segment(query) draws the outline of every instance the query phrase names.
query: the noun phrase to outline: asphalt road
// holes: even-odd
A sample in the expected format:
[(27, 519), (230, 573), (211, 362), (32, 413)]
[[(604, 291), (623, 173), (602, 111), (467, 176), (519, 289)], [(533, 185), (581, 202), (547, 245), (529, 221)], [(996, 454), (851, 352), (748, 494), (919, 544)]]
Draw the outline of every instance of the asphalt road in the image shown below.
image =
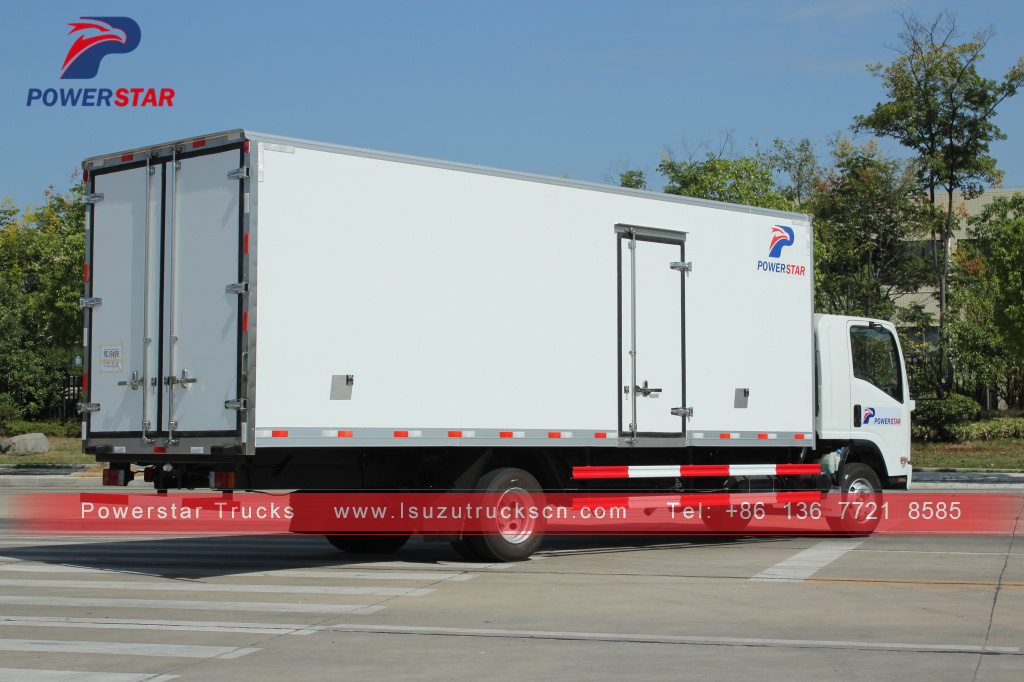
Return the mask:
[[(446, 545), (414, 540), (396, 555), (361, 558), (346, 556), (315, 536), (151, 537), (28, 536), (6, 529), (0, 538), (0, 679), (34, 681), (437, 679), (597, 679), (820, 680), (825, 679), (1024, 680), (1024, 543), (1019, 536), (725, 537), (549, 538), (533, 560), (516, 564), (466, 564)], [(0, 510), (6, 510), (7, 489), (0, 490)]]

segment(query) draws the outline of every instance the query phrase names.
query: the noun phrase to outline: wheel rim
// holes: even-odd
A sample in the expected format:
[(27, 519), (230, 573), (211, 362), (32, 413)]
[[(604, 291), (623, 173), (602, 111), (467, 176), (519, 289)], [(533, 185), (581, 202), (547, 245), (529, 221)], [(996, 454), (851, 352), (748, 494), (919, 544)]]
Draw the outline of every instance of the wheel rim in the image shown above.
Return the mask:
[(875, 490), (869, 481), (863, 478), (857, 478), (849, 484), (847, 491), (853, 502), (859, 502), (863, 504), (856, 505), (853, 511), (853, 519), (857, 521), (862, 520), (862, 514), (865, 519), (869, 514), (864, 503), (871, 501), (875, 494)]
[(496, 505), (496, 521), (498, 533), (507, 542), (511, 544), (519, 544), (524, 542), (532, 536), (536, 528), (537, 520), (530, 518), (529, 511), (533, 506), (533, 498), (529, 492), (520, 488), (512, 488), (502, 493)]

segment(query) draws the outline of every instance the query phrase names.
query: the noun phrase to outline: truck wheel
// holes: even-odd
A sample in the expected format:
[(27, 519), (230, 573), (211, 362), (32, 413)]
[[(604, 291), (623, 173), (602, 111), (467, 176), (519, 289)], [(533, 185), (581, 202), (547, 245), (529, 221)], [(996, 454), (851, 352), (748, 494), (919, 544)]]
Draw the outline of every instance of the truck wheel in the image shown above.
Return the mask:
[(465, 537), (450, 542), (451, 546), (460, 556), (468, 561), (482, 561), (484, 560), (480, 553), (475, 548), (471, 542), (469, 537)]
[(336, 548), (353, 554), (381, 554), (394, 552), (401, 548), (408, 540), (411, 534), (410, 532), (385, 535), (373, 534), (361, 534), (357, 533), (342, 535), (325, 535), (326, 539)]
[[(545, 523), (544, 517), (539, 513), (545, 506), (544, 496), (539, 484), (533, 476), (522, 470), (511, 468), (504, 468), (490, 472), (482, 477), (475, 488), (482, 494), (487, 506), (494, 510), (492, 519), (486, 513), (477, 532), (465, 538), (483, 560), (504, 562), (525, 560), (538, 548), (543, 539)], [(536, 518), (531, 518), (530, 509), (537, 511)]]
[(876, 472), (867, 465), (860, 463), (848, 463), (841, 471), (838, 491), (833, 490), (829, 494), (837, 496), (840, 501), (848, 504), (840, 504), (834, 513), (826, 515), (827, 524), (836, 534), (855, 536), (868, 536), (877, 528), (880, 518), (882, 499), (882, 487)]

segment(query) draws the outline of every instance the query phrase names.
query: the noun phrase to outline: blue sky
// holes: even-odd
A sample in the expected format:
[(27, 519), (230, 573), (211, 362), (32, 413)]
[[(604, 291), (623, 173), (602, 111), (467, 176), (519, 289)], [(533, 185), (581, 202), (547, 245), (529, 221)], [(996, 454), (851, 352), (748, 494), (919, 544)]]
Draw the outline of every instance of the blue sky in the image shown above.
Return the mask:
[[(906, 7), (929, 19), (945, 7), (957, 12), (965, 35), (994, 23), (998, 33), (986, 53), (983, 75), (999, 78), (1022, 53), (1024, 2), (821, 0), (662, 2), (483, 1), (271, 2), (254, 0), (209, 2), (0, 2), (0, 191), (21, 205), (41, 201), (46, 187), (66, 188), (72, 171), (88, 156), (240, 127), (270, 133), (489, 166), (601, 182), (617, 167), (655, 168), (664, 149), (678, 151), (732, 131), (738, 155), (751, 152), (751, 139), (807, 137), (820, 144), (883, 98), (880, 81), (866, 73), (866, 63), (890, 60), (901, 24), (893, 8)], [(74, 39), (67, 24), (83, 16), (131, 16), (142, 28), (141, 44), (133, 53), (106, 56), (94, 80), (59, 80), (61, 65)], [(152, 87), (176, 90), (173, 108), (25, 106), (29, 88)], [(991, 147), (1009, 187), (1024, 187), (1024, 92), (1003, 104), (996, 121), (1010, 138)]]

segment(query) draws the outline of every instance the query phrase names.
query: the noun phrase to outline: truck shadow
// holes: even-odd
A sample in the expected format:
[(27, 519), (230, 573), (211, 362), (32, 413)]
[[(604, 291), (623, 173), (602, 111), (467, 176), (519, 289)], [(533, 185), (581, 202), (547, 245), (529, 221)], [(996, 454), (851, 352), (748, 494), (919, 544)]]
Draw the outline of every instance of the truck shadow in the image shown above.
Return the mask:
[[(16, 568), (23, 562), (40, 563), (39, 572), (123, 573), (164, 578), (200, 578), (247, 575), (291, 569), (338, 568), (365, 566), (369, 568), (427, 568), (473, 570), (475, 565), (483, 569), (494, 564), (469, 562), (457, 554), (447, 542), (427, 542), (415, 535), (404, 548), (395, 553), (355, 555), (343, 553), (331, 546), (322, 536), (290, 534), (119, 540), (95, 540), (3, 547), (0, 561), (12, 570), (33, 571), (33, 565)], [(536, 558), (563, 556), (706, 548), (725, 545), (759, 545), (785, 541), (795, 536), (756, 536), (704, 534), (686, 535), (547, 536)]]

